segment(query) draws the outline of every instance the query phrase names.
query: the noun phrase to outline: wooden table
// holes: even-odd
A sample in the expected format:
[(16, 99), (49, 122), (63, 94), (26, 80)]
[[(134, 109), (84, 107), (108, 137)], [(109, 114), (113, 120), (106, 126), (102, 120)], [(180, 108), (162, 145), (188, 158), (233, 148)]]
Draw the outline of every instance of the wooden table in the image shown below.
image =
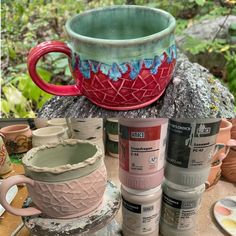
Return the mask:
[[(202, 201), (201, 207), (197, 219), (197, 224), (194, 236), (222, 236), (227, 235), (216, 223), (212, 216), (212, 207), (216, 201), (227, 196), (236, 195), (236, 188), (233, 184), (220, 180), (215, 187), (211, 190), (205, 192), (203, 196)], [(21, 217), (14, 216), (6, 212), (1, 216), (3, 217), (0, 221), (0, 236), (10, 236), (21, 222)], [(120, 184), (118, 177), (118, 159), (112, 157), (106, 156), (105, 161), (107, 168), (109, 178), (115, 183), (119, 186)], [(17, 207), (21, 207), (24, 201), (27, 196), (27, 191), (26, 187), (18, 187), (19, 191), (16, 197), (12, 202), (12, 206)], [(10, 174), (23, 174), (24, 171), (21, 165), (17, 164), (13, 164), (14, 171)], [(29, 232), (24, 226), (16, 236), (30, 236)], [(116, 217), (117, 222), (121, 224), (121, 212), (120, 210)]]

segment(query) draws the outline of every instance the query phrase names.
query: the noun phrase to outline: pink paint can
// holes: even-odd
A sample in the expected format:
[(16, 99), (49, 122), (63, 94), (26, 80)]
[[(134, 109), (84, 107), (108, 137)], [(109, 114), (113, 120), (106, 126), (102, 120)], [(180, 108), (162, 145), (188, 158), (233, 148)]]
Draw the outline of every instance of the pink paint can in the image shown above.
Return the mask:
[(167, 133), (168, 119), (159, 118), (139, 119), (134, 119), (121, 118), (119, 121), (119, 177), (122, 184), (128, 188), (145, 190), (149, 189), (154, 188), (161, 184), (163, 179), (164, 169), (166, 139)]

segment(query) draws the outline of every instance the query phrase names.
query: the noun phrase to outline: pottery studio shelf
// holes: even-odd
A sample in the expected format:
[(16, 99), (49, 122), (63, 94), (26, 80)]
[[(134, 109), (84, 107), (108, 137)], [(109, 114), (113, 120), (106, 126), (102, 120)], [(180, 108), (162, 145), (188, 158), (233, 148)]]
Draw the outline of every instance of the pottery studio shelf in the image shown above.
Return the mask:
[[(214, 188), (210, 190), (205, 192), (203, 196), (202, 203), (197, 219), (197, 224), (195, 232), (195, 235), (209, 235), (220, 236), (227, 235), (216, 223), (212, 216), (212, 207), (216, 201), (225, 197), (228, 196), (236, 195), (236, 189), (234, 185), (223, 180), (220, 180)], [(13, 233), (18, 226), (22, 223), (21, 217), (15, 216), (5, 212), (0, 220), (0, 235), (9, 236)], [(109, 178), (118, 186), (121, 186), (118, 178), (118, 159), (113, 157), (106, 156), (105, 161), (107, 168)], [(18, 192), (15, 198), (12, 203), (12, 206), (20, 208), (28, 195), (27, 192), (26, 187), (18, 187)], [(13, 170), (10, 175), (20, 174), (24, 174), (23, 166), (19, 163), (13, 163)], [(16, 236), (29, 236), (30, 234), (28, 230), (24, 226), (19, 232)], [(119, 224), (121, 222), (121, 209), (115, 218)]]

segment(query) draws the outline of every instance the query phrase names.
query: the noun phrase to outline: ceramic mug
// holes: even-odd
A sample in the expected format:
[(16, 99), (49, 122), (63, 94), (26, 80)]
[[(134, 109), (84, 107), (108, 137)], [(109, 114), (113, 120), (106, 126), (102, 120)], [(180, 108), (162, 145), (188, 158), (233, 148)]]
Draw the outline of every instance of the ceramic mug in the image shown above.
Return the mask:
[[(212, 163), (209, 174), (208, 179), (205, 183), (206, 185), (206, 189), (210, 189), (215, 185), (216, 185), (221, 176), (222, 171), (221, 169), (223, 165), (221, 164), (225, 162), (229, 153), (232, 148), (236, 148), (236, 140), (231, 139), (225, 144), (216, 144), (216, 146), (220, 147), (221, 145), (221, 148), (218, 148), (218, 150), (214, 155), (212, 159)], [(226, 160), (226, 164), (224, 168), (224, 173), (227, 173), (227, 169), (226, 169), (228, 166)], [(233, 163), (232, 164), (233, 166)]]
[(109, 118), (106, 120), (106, 124), (105, 126), (106, 132), (108, 136), (109, 140), (111, 140), (115, 142), (118, 142), (119, 141), (118, 128), (118, 119), (113, 118)]
[(25, 124), (18, 124), (16, 125), (12, 125), (4, 127), (0, 129), (0, 133), (4, 136), (4, 140), (7, 150), (9, 154), (16, 153), (22, 153), (26, 152), (32, 148), (32, 133), (30, 129), (29, 125)]
[(69, 138), (67, 132), (68, 128), (64, 129), (66, 128), (59, 126), (48, 126), (50, 127), (46, 127), (35, 130), (32, 133), (32, 146), (35, 147), (39, 146), (44, 145), (62, 142), (64, 140)]
[[(22, 161), (25, 171), (25, 175), (17, 175), (4, 179), (0, 187), (0, 202), (7, 211), (15, 215), (24, 216), (36, 215), (41, 213), (54, 218), (73, 218), (88, 214), (99, 206), (102, 201), (106, 185), (107, 179), (106, 169), (103, 160), (102, 150), (97, 146), (87, 141), (71, 140), (73, 139), (54, 145), (42, 146), (31, 149), (23, 158)], [(9, 189), (14, 185), (21, 183), (26, 183), (29, 194), (35, 206), (24, 209), (18, 209), (11, 206), (6, 202), (6, 195)]]
[[(63, 96), (85, 96), (92, 102), (101, 107), (114, 110), (128, 110), (141, 108), (150, 104), (155, 101), (162, 95), (171, 79), (176, 62), (176, 49), (174, 36), (174, 32), (176, 23), (174, 17), (168, 13), (162, 10), (141, 6), (129, 6), (115, 6), (96, 9), (92, 10), (76, 15), (67, 21), (65, 28), (68, 38), (68, 44), (58, 41), (50, 41), (42, 43), (31, 50), (28, 57), (28, 67), (29, 73), (33, 81), (43, 90), (51, 94)], [(51, 52), (61, 52), (67, 55), (69, 59), (69, 66), (76, 84), (63, 86), (46, 83), (39, 75), (36, 70), (36, 65), (40, 58)]]

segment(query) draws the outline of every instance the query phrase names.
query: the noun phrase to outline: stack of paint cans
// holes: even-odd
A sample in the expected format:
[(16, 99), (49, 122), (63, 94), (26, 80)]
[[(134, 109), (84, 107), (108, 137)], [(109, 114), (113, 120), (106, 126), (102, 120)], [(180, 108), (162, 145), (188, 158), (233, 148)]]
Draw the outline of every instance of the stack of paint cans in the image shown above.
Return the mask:
[(118, 119), (112, 118), (108, 118), (106, 121), (105, 125), (106, 137), (106, 150), (108, 155), (114, 157), (118, 158), (119, 157), (118, 150), (119, 139), (118, 130)]
[(220, 123), (220, 119), (199, 119), (195, 120), (183, 119), (170, 119), (168, 129), (167, 150), (166, 154), (165, 177), (166, 179), (163, 185), (163, 194), (162, 209), (160, 227), (160, 231), (163, 236), (188, 236), (194, 234), (194, 228), (196, 220), (197, 212), (200, 206), (201, 196), (205, 189), (205, 183), (208, 177), (211, 165), (211, 160), (216, 150), (216, 138), (219, 131)]
[(165, 149), (168, 121), (167, 119), (119, 119), (119, 177), (121, 182), (122, 206), (122, 213), (123, 221), (122, 228), (124, 236), (139, 236), (143, 235), (148, 236), (154, 236), (158, 235), (159, 229), (159, 224), (161, 205), (161, 200), (162, 192), (161, 185), (163, 181), (164, 169)]

